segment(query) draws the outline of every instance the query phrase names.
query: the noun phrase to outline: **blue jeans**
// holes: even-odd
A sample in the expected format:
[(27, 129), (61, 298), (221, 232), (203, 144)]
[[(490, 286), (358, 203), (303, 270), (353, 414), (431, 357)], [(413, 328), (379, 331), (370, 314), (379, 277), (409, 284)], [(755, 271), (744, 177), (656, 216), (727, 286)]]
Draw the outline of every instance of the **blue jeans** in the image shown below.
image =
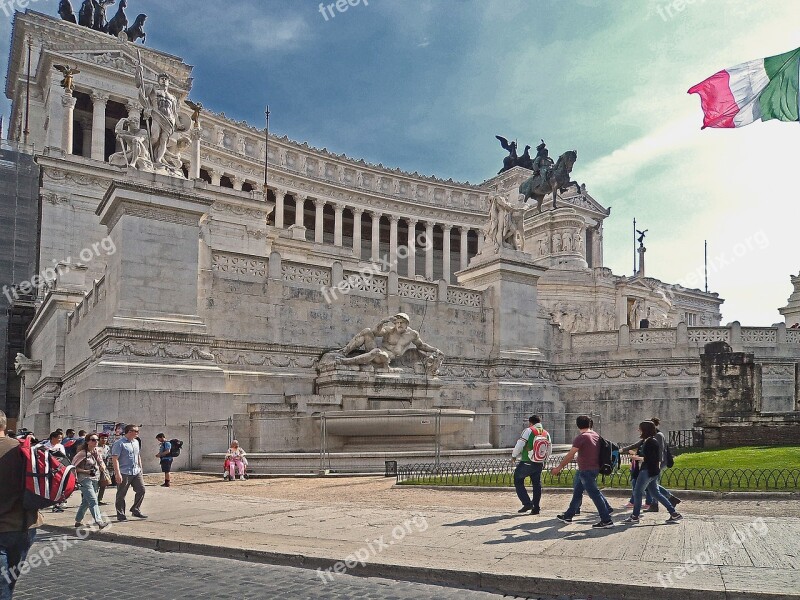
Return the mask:
[(36, 535), (36, 528), (25, 531), (0, 533), (0, 600), (11, 600), (16, 582), (19, 575), (19, 566), (25, 560)]
[(89, 478), (85, 478), (79, 482), (79, 484), (82, 496), (82, 500), (75, 517), (75, 522), (81, 522), (88, 509), (96, 523), (102, 523), (102, 517), (98, 503), (98, 499), (97, 495), (99, 487), (99, 481)]
[[(520, 462), (516, 467), (514, 473), (514, 483), (516, 492), (524, 507), (531, 507), (535, 510), (539, 511), (542, 490), (541, 487), (541, 475), (543, 468), (543, 463), (530, 463)], [(527, 477), (531, 477), (532, 487), (532, 499), (528, 494), (525, 483)]]
[(669, 500), (661, 491), (663, 488), (658, 487), (658, 476), (651, 477), (646, 468), (642, 468), (637, 478), (633, 496), (633, 516), (638, 517), (640, 513), (642, 498), (646, 490), (659, 502), (664, 505), (671, 515), (676, 512), (674, 507)]
[(605, 497), (600, 491), (597, 485), (596, 479), (599, 473), (599, 470), (577, 470), (573, 482), (573, 496), (568, 509), (564, 514), (567, 518), (571, 518), (577, 513), (581, 506), (583, 492), (585, 491), (593, 502), (600, 516), (602, 522), (606, 522), (610, 520), (610, 507)]
[[(668, 497), (666, 498), (670, 499), (674, 496), (667, 490), (661, 486), (660, 481), (661, 474), (663, 473), (663, 468), (657, 478), (657, 484), (658, 488), (662, 495)], [(647, 499), (648, 497), (647, 504), (658, 506), (658, 500), (653, 497), (651, 502), (650, 491), (647, 491)]]
[[(637, 479), (639, 472), (635, 473), (637, 474), (631, 476), (631, 481), (632, 493), (631, 497), (629, 501), (630, 503), (634, 503), (633, 491), (635, 488)], [(646, 489), (646, 496), (645, 500), (646, 504), (651, 505), (657, 502), (652, 496), (649, 490), (650, 489)]]

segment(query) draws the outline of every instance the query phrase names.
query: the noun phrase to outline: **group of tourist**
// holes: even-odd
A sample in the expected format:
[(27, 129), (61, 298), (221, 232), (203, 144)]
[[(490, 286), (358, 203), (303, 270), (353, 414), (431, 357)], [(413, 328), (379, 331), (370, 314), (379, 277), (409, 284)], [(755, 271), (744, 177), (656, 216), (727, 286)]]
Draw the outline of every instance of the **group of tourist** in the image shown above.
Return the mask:
[[(633, 513), (621, 522), (627, 524), (640, 523), (643, 499), (646, 499), (645, 512), (657, 512), (661, 503), (669, 513), (668, 523), (676, 523), (684, 517), (675, 508), (680, 500), (661, 487), (659, 481), (662, 470), (667, 468), (669, 450), (666, 438), (658, 429), (659, 419), (653, 418), (639, 424), (639, 441), (619, 450), (630, 454), (632, 495), (629, 502), (622, 508), (631, 508)], [(568, 509), (555, 517), (562, 522), (569, 523), (580, 513), (584, 491), (590, 497), (601, 518), (592, 528), (609, 528), (615, 525), (610, 515), (615, 511), (597, 485), (597, 479), (601, 466), (601, 437), (593, 429), (593, 422), (590, 417), (583, 415), (576, 418), (576, 425), (580, 433), (574, 438), (570, 449), (557, 465), (549, 471), (556, 477), (573, 461), (577, 461), (577, 468), (573, 480), (573, 494)], [(512, 453), (512, 462), (517, 463), (514, 473), (514, 485), (522, 506), (520, 513), (540, 514), (541, 478), (549, 453), (550, 441), (549, 434), (543, 429), (540, 416), (534, 415), (529, 418), (529, 425), (522, 433)], [(531, 477), (533, 497), (528, 494), (525, 481)]]

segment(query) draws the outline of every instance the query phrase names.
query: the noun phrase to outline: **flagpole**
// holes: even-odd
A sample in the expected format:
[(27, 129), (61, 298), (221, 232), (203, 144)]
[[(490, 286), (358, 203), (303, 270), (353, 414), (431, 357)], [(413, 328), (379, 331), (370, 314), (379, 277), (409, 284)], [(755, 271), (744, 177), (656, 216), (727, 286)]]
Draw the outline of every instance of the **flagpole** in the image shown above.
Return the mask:
[(633, 276), (636, 276), (637, 271), (637, 267), (636, 254), (637, 256), (636, 247), (636, 220), (634, 217), (633, 222)]
[(707, 240), (704, 240), (704, 272), (705, 288), (705, 292), (708, 293), (708, 259), (707, 244)]
[(266, 105), (265, 112), (265, 119), (266, 123), (265, 130), (265, 154), (264, 177), (264, 190), (265, 200), (267, 199), (268, 189), (268, 160), (269, 122), (269, 118), (270, 114), (269, 105)]

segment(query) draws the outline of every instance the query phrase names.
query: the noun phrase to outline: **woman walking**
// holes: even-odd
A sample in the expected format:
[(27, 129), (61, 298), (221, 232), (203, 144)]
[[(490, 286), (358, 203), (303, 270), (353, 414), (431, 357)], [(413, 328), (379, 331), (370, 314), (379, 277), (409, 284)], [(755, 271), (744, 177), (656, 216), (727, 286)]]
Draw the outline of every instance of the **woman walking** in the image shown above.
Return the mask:
[(97, 495), (100, 477), (106, 477), (106, 468), (97, 449), (98, 435), (94, 433), (87, 436), (85, 442), (77, 453), (73, 461), (77, 474), (78, 482), (82, 495), (82, 500), (77, 512), (75, 523), (76, 528), (82, 527), (82, 520), (87, 511), (91, 512), (95, 522), (101, 530), (109, 524), (103, 521), (98, 502)]
[(641, 456), (631, 451), (631, 460), (640, 462), (640, 468), (633, 494), (633, 514), (622, 522), (632, 524), (639, 523), (642, 499), (646, 489), (671, 513), (667, 523), (675, 523), (681, 520), (683, 515), (678, 514), (667, 496), (663, 495), (658, 486), (658, 476), (660, 472), (661, 454), (659, 444), (656, 438), (656, 425), (651, 421), (642, 421), (639, 426), (640, 437), (643, 441), (640, 451)]

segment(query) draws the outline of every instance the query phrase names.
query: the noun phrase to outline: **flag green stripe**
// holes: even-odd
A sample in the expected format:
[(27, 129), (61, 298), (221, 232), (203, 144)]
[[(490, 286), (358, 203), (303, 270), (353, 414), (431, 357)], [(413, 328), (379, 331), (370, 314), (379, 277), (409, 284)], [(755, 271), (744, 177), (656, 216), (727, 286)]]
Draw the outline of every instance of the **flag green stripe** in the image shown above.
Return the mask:
[(798, 91), (800, 87), (800, 48), (777, 56), (764, 59), (764, 67), (770, 81), (759, 97), (762, 120), (777, 119), (783, 121), (798, 121), (800, 117), (798, 113)]

